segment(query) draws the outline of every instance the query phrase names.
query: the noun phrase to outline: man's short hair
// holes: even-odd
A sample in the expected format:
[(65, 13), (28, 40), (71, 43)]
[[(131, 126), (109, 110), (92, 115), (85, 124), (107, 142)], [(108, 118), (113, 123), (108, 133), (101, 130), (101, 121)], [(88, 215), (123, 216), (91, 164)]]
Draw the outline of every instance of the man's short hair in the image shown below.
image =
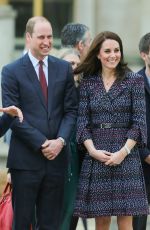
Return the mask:
[(79, 42), (80, 41), (82, 40), (84, 42), (86, 38), (85, 39), (85, 34), (88, 30), (89, 32), (89, 27), (86, 26), (86, 25), (78, 23), (70, 23), (66, 24), (63, 28), (61, 32), (61, 43), (63, 47), (75, 47)]
[(150, 33), (145, 34), (140, 40), (139, 45), (139, 50), (140, 52), (144, 52), (144, 53), (148, 54), (150, 50)]
[(35, 24), (38, 22), (46, 22), (50, 23), (47, 18), (46, 18), (42, 16), (34, 16), (36, 17), (32, 17), (27, 21), (26, 28), (26, 33), (30, 33), (28, 34), (32, 35), (34, 28)]

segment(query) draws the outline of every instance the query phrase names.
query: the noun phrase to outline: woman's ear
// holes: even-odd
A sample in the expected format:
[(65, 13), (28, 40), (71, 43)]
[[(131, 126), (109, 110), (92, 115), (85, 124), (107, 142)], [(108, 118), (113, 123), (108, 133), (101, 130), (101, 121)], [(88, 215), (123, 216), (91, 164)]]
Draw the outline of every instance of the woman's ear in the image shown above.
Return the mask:
[(100, 59), (99, 54), (97, 54), (97, 58)]

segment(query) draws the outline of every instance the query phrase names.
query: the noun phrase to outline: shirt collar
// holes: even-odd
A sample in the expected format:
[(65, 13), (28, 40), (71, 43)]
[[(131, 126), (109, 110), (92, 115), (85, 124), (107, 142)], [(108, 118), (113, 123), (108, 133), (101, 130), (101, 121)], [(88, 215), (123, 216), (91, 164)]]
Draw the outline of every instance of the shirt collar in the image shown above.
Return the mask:
[[(32, 54), (30, 50), (29, 49), (28, 54), (30, 59), (34, 67), (34, 68), (39, 64), (39, 60), (35, 58)], [(48, 67), (48, 56), (47, 56), (42, 60), (45, 66)]]

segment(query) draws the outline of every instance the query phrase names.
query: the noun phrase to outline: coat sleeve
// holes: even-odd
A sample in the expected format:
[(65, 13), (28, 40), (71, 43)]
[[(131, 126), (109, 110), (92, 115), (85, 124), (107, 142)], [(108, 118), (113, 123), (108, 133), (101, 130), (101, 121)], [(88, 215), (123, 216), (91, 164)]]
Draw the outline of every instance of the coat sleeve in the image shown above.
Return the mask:
[(72, 68), (71, 67), (69, 63), (67, 69), (68, 69), (67, 73), (66, 82), (64, 93), (64, 97), (62, 99), (63, 107), (63, 111), (64, 109), (63, 115), (59, 129), (57, 135), (57, 137), (62, 137), (64, 138), (66, 142), (68, 142), (70, 138), (72, 130), (76, 123), (77, 118), (78, 102), (77, 92), (75, 86), (74, 81)]
[(77, 122), (77, 140), (78, 144), (82, 144), (85, 140), (90, 139), (92, 139), (91, 130), (90, 125), (91, 127), (90, 110), (90, 102), (88, 90), (87, 80), (83, 79), (80, 86), (80, 90), (79, 95), (80, 93), (79, 100), (79, 106)]
[[(7, 131), (10, 127), (12, 123), (15, 118), (12, 117), (6, 114), (3, 114), (0, 118), (0, 137), (2, 137)], [(17, 117), (16, 119), (18, 119)]]
[(131, 102), (132, 100), (131, 109), (131, 127), (128, 132), (127, 134), (127, 138), (137, 141), (138, 146), (145, 146), (147, 142), (147, 136), (146, 117), (146, 113), (145, 96), (144, 85), (144, 81), (143, 77), (137, 74), (134, 75), (136, 76), (133, 76), (131, 87)]

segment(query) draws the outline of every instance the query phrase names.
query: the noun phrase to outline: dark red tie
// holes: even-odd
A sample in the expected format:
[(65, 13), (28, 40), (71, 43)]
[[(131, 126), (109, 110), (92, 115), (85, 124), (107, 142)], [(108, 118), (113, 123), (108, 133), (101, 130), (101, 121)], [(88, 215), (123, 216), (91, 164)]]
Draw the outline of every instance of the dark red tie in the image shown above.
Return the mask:
[(47, 104), (48, 96), (48, 89), (46, 80), (44, 71), (43, 70), (43, 63), (44, 65), (43, 61), (39, 61), (39, 79), (43, 93)]

